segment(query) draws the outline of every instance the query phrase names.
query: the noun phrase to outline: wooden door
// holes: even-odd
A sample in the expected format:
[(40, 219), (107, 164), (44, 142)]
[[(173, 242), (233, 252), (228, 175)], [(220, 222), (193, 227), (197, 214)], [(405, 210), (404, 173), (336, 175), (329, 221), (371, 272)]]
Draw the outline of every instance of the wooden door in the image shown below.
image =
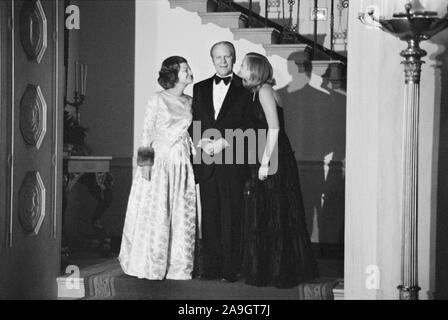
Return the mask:
[(0, 219), (1, 242), (0, 253), (0, 298), (48, 299), (57, 297), (56, 277), (60, 274), (60, 238), (62, 155), (62, 126), (63, 106), (61, 96), (62, 88), (61, 84), (63, 28), (64, 11), (59, 0), (10, 0), (0, 1), (1, 69), (2, 73), (1, 94), (1, 160)]

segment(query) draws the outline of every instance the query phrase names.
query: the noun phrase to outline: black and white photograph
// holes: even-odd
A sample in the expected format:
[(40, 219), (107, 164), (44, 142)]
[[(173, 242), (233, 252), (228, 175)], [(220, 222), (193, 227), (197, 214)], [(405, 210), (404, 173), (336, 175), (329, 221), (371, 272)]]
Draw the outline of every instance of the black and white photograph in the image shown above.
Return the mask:
[(0, 300), (120, 300), (175, 301), (170, 308), (172, 316), (214, 318), (237, 316), (270, 318), (280, 312), (279, 301), (287, 301), (289, 309), (311, 300), (448, 300), (448, 75), (448, 0), (0, 0)]

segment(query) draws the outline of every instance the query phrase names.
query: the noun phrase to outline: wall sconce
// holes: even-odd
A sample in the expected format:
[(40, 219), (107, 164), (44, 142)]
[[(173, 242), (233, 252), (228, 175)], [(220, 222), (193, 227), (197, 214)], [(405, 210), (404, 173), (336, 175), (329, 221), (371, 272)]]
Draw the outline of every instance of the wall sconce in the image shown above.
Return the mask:
[(448, 27), (447, 0), (401, 0), (387, 1), (375, 1), (381, 5), (365, 5), (361, 1), (361, 8), (366, 11), (359, 14), (359, 20), (365, 25), (383, 30), (407, 42), (408, 47), (400, 53), (405, 58), (403, 62), (405, 74), (405, 87), (404, 122), (402, 158), (403, 163), (402, 198), (401, 278), (401, 283), (398, 287), (400, 300), (418, 300), (419, 295), (418, 276), (418, 245), (417, 241), (418, 221), (418, 149), (419, 123), (420, 87), (421, 66), (424, 62), (420, 59), (428, 54), (419, 46), (421, 41), (426, 40)]

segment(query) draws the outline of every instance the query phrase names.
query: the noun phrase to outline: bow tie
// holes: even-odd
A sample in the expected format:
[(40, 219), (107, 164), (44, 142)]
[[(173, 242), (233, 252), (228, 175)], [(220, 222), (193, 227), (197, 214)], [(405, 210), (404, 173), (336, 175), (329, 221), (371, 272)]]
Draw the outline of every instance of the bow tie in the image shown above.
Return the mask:
[(232, 76), (230, 76), (222, 78), (216, 75), (215, 74), (214, 79), (215, 83), (218, 84), (222, 81), (223, 81), (225, 85), (228, 85), (230, 82), (232, 78)]

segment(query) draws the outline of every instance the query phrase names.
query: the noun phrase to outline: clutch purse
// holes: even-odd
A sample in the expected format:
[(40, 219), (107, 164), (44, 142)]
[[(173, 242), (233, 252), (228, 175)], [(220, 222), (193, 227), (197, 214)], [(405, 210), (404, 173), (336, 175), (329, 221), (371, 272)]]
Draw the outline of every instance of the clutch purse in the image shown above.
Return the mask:
[(151, 145), (150, 147), (141, 147), (138, 149), (137, 164), (139, 166), (152, 166), (154, 163), (154, 158), (155, 152)]

